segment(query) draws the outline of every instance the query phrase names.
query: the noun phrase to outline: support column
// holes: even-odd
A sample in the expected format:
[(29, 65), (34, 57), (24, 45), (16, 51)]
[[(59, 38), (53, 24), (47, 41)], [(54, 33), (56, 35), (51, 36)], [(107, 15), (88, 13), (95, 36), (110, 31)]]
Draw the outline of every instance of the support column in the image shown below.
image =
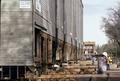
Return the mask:
[(3, 66), (0, 67), (2, 68), (1, 75), (1, 79), (3, 79)]
[(9, 77), (11, 80), (11, 66), (9, 66)]
[(27, 74), (26, 70), (26, 66), (24, 66), (25, 70), (24, 68), (25, 72), (24, 78), (25, 77), (26, 79), (26, 72)]
[(17, 65), (17, 79), (19, 79), (19, 67)]

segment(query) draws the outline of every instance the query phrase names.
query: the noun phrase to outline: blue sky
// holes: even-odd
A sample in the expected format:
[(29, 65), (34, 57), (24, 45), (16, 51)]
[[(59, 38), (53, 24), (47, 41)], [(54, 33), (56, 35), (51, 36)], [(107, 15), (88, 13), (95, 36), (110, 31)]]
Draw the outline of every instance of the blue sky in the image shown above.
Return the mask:
[(83, 0), (84, 8), (84, 41), (95, 41), (97, 45), (98, 44), (101, 45), (107, 43), (108, 38), (106, 37), (104, 32), (103, 32), (101, 28), (102, 22), (102, 17), (103, 17), (107, 16), (108, 12), (108, 9), (111, 8), (116, 7), (118, 3), (119, 1), (120, 3), (120, 0)]

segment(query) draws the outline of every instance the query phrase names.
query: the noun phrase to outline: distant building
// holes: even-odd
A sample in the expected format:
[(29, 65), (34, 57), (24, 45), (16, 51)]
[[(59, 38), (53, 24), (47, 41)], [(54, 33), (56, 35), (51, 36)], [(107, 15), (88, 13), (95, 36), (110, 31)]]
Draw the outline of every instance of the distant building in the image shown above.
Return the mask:
[(33, 68), (37, 68), (38, 73), (46, 71), (45, 70), (47, 65), (50, 64), (55, 64), (57, 59), (63, 62), (70, 59), (71, 59), (75, 60), (79, 54), (80, 44), (80, 42), (83, 42), (83, 7), (82, 0), (0, 0), (0, 13), (1, 11), (0, 20), (1, 25), (0, 28), (0, 78), (3, 79), (6, 77), (8, 77), (11, 79), (23, 77), (27, 72), (27, 71), (31, 70), (31, 67), (36, 66)]
[(83, 43), (83, 50), (84, 54), (94, 54), (95, 52), (95, 42), (89, 41), (87, 41)]

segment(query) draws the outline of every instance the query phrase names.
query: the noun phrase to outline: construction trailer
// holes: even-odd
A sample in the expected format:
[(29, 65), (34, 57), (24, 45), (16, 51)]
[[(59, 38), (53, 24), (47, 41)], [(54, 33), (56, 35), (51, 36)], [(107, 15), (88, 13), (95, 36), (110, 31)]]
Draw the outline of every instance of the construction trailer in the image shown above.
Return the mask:
[(27, 76), (27, 73), (32, 73), (34, 72), (39, 74), (41, 73), (45, 73), (48, 66), (56, 63), (56, 60), (59, 60), (59, 62), (64, 62), (71, 59), (73, 60), (78, 59), (80, 52), (80, 44), (83, 40), (83, 7), (82, 0), (0, 0), (0, 30), (0, 79), (17, 79), (25, 77), (26, 74)]
[(92, 54), (96, 53), (96, 45), (94, 41), (87, 41), (83, 42), (83, 53), (86, 54)]

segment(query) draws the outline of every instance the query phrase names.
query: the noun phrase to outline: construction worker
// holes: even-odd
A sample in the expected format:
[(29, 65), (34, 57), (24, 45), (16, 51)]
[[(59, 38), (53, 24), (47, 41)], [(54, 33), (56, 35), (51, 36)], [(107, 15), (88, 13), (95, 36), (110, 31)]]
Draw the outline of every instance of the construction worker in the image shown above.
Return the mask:
[(98, 69), (98, 73), (103, 74), (107, 71), (107, 53), (105, 51), (102, 55), (104, 56), (99, 57), (98, 60), (99, 68)]
[(107, 68), (108, 71), (110, 68), (110, 64), (112, 64), (112, 60), (111, 57), (106, 53), (108, 52), (103, 52), (103, 54), (106, 58)]
[(108, 58), (108, 64), (112, 64), (112, 60), (110, 56)]
[(110, 64), (112, 64), (112, 60), (110, 56), (108, 56), (107, 59), (107, 70), (111, 69), (110, 68)]

